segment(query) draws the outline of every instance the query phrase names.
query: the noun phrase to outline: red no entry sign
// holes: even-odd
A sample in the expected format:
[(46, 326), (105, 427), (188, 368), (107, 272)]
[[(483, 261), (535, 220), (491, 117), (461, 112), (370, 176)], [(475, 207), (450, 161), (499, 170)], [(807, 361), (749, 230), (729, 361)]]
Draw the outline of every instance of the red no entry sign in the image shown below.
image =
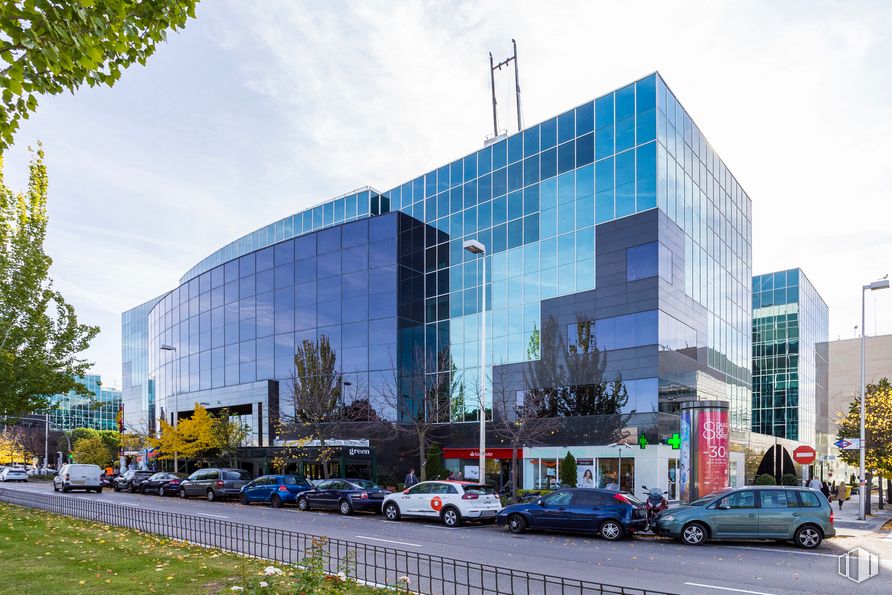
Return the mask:
[(795, 448), (792, 454), (792, 457), (796, 463), (807, 465), (813, 463), (816, 458), (816, 453), (815, 449), (806, 445)]

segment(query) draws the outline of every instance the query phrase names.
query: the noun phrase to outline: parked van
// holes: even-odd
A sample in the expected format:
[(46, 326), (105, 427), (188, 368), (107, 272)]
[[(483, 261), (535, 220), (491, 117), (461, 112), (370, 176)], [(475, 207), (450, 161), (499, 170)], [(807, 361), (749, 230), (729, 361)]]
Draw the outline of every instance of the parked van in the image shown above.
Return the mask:
[(102, 471), (99, 466), (86, 464), (65, 464), (61, 468), (58, 474), (53, 480), (53, 485), (54, 491), (61, 491), (66, 493), (72, 490), (79, 489), (101, 493), (102, 489), (100, 478)]

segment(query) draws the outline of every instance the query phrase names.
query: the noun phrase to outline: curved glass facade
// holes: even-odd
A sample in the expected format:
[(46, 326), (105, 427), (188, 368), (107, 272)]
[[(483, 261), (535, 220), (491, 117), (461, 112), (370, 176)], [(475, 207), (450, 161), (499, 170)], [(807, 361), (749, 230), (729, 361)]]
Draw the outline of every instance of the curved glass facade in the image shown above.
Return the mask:
[[(486, 290), (486, 385), (491, 396), (493, 367), (503, 368), (520, 391), (530, 365), (557, 353), (566, 368), (579, 356), (578, 329), (586, 329), (586, 351), (603, 351), (607, 374), (621, 373), (632, 395), (628, 410), (674, 412), (680, 399), (702, 398), (730, 400), (735, 429), (750, 427), (751, 201), (657, 73), (498, 141), (383, 193), (364, 190), (318, 206), (254, 232), (208, 257), (183, 277), (183, 284), (160, 300), (148, 316), (148, 371), (156, 383), (159, 403), (174, 394), (201, 393), (267, 380), (287, 381), (292, 371), (295, 346), (305, 338), (330, 337), (349, 384), (345, 394), (371, 401), (394, 379), (413, 373), (418, 348), (441, 366), (426, 370), (428, 386), (441, 382), (445, 370), (451, 378), (450, 421), (476, 420), (479, 371), (482, 290)], [(468, 253), (461, 245), (470, 238), (485, 244), (486, 257)], [(392, 417), (392, 411), (373, 402), (377, 415)], [(413, 399), (414, 390), (400, 386), (400, 394)], [(555, 344), (541, 343), (547, 331)]]

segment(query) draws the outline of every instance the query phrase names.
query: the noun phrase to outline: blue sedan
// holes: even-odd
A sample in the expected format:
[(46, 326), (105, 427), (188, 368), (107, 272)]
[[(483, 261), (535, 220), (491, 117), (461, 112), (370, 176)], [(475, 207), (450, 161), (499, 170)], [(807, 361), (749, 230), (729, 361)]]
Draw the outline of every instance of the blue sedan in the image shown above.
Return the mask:
[(268, 503), (277, 508), (281, 507), (286, 503), (294, 503), (302, 493), (312, 489), (311, 485), (303, 476), (287, 475), (264, 475), (243, 486), (239, 495), (240, 504), (247, 505), (253, 502), (261, 502)]
[(532, 502), (510, 505), (502, 509), (495, 518), (497, 523), (507, 525), (511, 533), (521, 533), (528, 529), (534, 529), (599, 534), (602, 538), (613, 541), (645, 528), (647, 521), (645, 508), (642, 502), (630, 494), (598, 489), (580, 488), (571, 488), (556, 491)]

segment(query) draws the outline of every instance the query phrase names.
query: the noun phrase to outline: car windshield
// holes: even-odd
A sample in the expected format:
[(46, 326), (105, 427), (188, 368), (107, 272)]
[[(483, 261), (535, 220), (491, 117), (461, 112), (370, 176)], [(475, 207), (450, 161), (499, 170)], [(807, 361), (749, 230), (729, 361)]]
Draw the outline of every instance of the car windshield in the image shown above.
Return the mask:
[(375, 483), (369, 480), (363, 480), (351, 480), (350, 483), (363, 489), (373, 489), (379, 487)]
[(487, 485), (464, 485), (464, 493), (472, 495), (492, 495), (496, 494), (495, 489)]
[(712, 493), (706, 496), (700, 498), (689, 503), (689, 506), (702, 506), (709, 503), (719, 497), (731, 491), (731, 489), (724, 489)]
[(252, 475), (247, 471), (241, 471), (231, 470), (224, 472), (224, 479), (231, 480), (240, 480), (249, 481), (253, 479)]

